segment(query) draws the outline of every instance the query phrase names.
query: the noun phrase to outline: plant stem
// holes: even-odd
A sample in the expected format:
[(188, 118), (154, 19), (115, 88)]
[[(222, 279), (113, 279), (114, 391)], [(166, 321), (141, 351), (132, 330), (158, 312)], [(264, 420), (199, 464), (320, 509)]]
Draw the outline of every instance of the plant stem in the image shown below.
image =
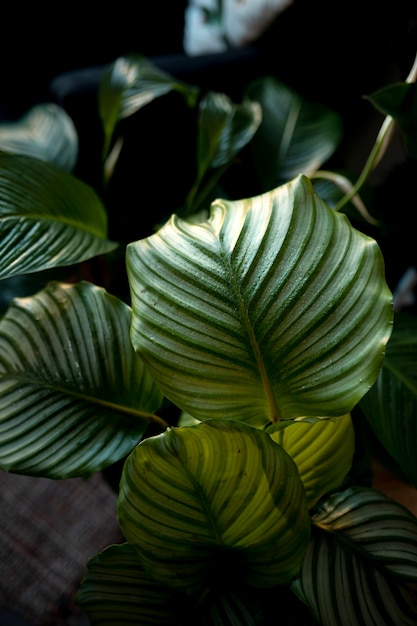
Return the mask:
[[(338, 211), (356, 196), (368, 178), (371, 173), (379, 163), (386, 152), (392, 138), (395, 128), (395, 121), (389, 114), (384, 120), (378, 133), (376, 140), (360, 175), (356, 182), (349, 191), (339, 202), (334, 208), (335, 211)], [(405, 82), (408, 83), (415, 82), (417, 77), (417, 54), (416, 56), (413, 65)]]

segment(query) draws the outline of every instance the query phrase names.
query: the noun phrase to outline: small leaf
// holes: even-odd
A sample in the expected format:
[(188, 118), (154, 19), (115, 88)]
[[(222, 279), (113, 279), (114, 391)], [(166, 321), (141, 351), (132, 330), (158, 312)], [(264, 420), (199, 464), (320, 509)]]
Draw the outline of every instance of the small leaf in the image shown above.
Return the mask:
[(161, 402), (161, 397), (141, 360), (135, 354), (129, 341), (130, 308), (98, 287), (85, 283), (74, 285), (51, 283), (46, 289), (31, 297), (15, 299), (0, 322), (0, 468), (22, 474), (59, 478), (86, 475), (99, 470), (127, 455), (140, 439), (152, 417), (149, 413), (157, 409)]
[(107, 216), (101, 200), (91, 188), (71, 175), (52, 165), (31, 157), (0, 154), (0, 240), (1, 244), (0, 279), (19, 274), (39, 271), (59, 266), (67, 266), (113, 250), (118, 245), (107, 240)]
[[(198, 126), (197, 159), (197, 174), (195, 183), (191, 189), (185, 202), (185, 215), (195, 213), (212, 188), (221, 174), (222, 170), (210, 174), (211, 170), (229, 166), (240, 150), (250, 141), (257, 130), (261, 121), (261, 109), (258, 103), (247, 101), (239, 105), (234, 104), (224, 93), (209, 92), (200, 100)], [(205, 179), (211, 176), (208, 181)]]
[(184, 95), (190, 105), (194, 107), (199, 89), (181, 82), (161, 70), (148, 59), (140, 55), (127, 55), (119, 58), (109, 66), (102, 79), (99, 92), (99, 108), (105, 135), (105, 143), (104, 154), (106, 156), (117, 122), (133, 114), (156, 98), (164, 95), (174, 90)]
[(383, 366), (376, 383), (360, 402), (360, 406), (377, 437), (391, 456), (395, 459), (412, 484), (417, 487), (417, 461), (416, 457), (417, 421), (417, 320), (414, 316), (397, 312), (394, 321), (393, 332), (389, 341)]
[(282, 83), (271, 77), (263, 77), (252, 82), (247, 89), (247, 96), (250, 100), (258, 102), (262, 108), (262, 122), (251, 144), (254, 164), (263, 190), (268, 191), (279, 185), (288, 181), (300, 174), (309, 176), (315, 171), (333, 154), (342, 137), (342, 125), (338, 115), (324, 105), (307, 102), (291, 89)]
[(365, 97), (375, 106), (375, 108), (384, 114), (393, 117), (400, 127), (405, 143), (408, 152), (412, 157), (417, 158), (417, 84), (414, 82), (410, 83), (402, 83), (390, 86)]
[(84, 609), (94, 626), (147, 626), (177, 626), (179, 622), (179, 617), (175, 609), (178, 602), (178, 596), (174, 595), (173, 591), (151, 579), (144, 571), (139, 561), (135, 550), (129, 543), (119, 545), (114, 545), (107, 548), (88, 562), (86, 574), (81, 582), (79, 591), (76, 598), (76, 603)]
[(413, 626), (417, 620), (417, 520), (405, 508), (372, 489), (355, 487), (331, 496), (312, 519), (314, 533), (299, 577), (292, 587), (308, 605), (318, 623), (324, 626), (360, 626), (368, 624)]
[(210, 167), (218, 167), (230, 163), (234, 157), (251, 139), (261, 123), (261, 109), (258, 103), (253, 103), (249, 101), (239, 105), (233, 103), (225, 94), (210, 92), (201, 100), (200, 106), (198, 152), (199, 169), (205, 171)]
[(47, 103), (34, 106), (23, 116), (19, 120), (11, 122), (1, 122), (0, 127), (0, 150), (9, 153), (15, 153), (38, 158), (51, 163), (67, 171), (72, 171), (76, 164), (78, 155), (78, 139), (77, 132), (72, 120), (64, 109), (53, 103)]
[(350, 414), (338, 418), (326, 420), (320, 419), (313, 423), (309, 423), (305, 421), (293, 421), (288, 427), (274, 432), (273, 426), (266, 430), (274, 441), (283, 447), (295, 462), (306, 491), (307, 502), (310, 509), (319, 501), (322, 496), (340, 486), (346, 477), (351, 467), (355, 448), (355, 441), (354, 430)]
[(121, 481), (118, 506), (120, 526), (126, 539), (134, 544), (145, 569), (159, 582), (191, 592), (214, 586), (225, 589), (239, 587), (239, 581), (257, 587), (268, 587), (288, 581), (300, 567), (309, 537), (310, 524), (303, 487), (295, 465), (288, 455), (263, 432), (238, 422), (210, 420), (191, 427), (169, 429), (164, 434), (143, 440), (126, 460)]
[(383, 258), (376, 242), (353, 228), (344, 216), (329, 209), (314, 193), (309, 179), (299, 177), (290, 183), (261, 196), (234, 202), (222, 200), (213, 203), (209, 220), (194, 225), (175, 216), (154, 235), (127, 246), (127, 268), (132, 298), (132, 344), (147, 362), (164, 395), (184, 411), (197, 419), (230, 418), (262, 427), (280, 420), (300, 417), (339, 416), (348, 413), (376, 380), (392, 328), (392, 296), (385, 282)]

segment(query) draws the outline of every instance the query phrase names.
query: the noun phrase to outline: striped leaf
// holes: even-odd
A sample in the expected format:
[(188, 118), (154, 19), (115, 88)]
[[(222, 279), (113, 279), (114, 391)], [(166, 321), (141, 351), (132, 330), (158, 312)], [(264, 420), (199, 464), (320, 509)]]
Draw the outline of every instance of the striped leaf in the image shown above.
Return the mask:
[(274, 431), (273, 427), (268, 428), (267, 431), (275, 442), (282, 446), (295, 462), (306, 491), (307, 502), (310, 509), (327, 493), (339, 487), (343, 482), (351, 468), (355, 447), (355, 434), (350, 414), (333, 419), (325, 420), (318, 419), (312, 423), (305, 421), (293, 421), (287, 427)]
[(417, 318), (404, 313), (396, 313), (393, 330), (387, 349), (385, 360), (377, 382), (361, 401), (360, 405), (376, 435), (385, 448), (396, 461), (414, 486), (417, 486), (417, 460), (416, 456), (417, 424)]
[(257, 600), (256, 590), (248, 587), (240, 587), (238, 590), (223, 592), (220, 589), (210, 593), (198, 607), (191, 613), (191, 617), (194, 621), (186, 623), (198, 624), (200, 626), (263, 626), (264, 624), (262, 613), (259, 602)]
[(417, 520), (406, 509), (373, 489), (365, 488), (351, 488), (330, 498), (313, 518), (314, 532), (299, 578), (293, 588), (306, 601), (318, 623), (324, 626), (366, 626), (370, 625), (387, 626), (414, 626), (417, 622)]
[(120, 545), (112, 545), (88, 561), (86, 574), (82, 580), (76, 601), (87, 614), (94, 626), (138, 626), (170, 625), (175, 626), (194, 624), (201, 626), (256, 626), (263, 623), (256, 590), (246, 587), (227, 592), (217, 589), (206, 591), (200, 596), (181, 595), (178, 591), (157, 582), (144, 571), (137, 554), (132, 544), (127, 543)]
[(225, 589), (239, 587), (239, 582), (257, 587), (268, 587), (288, 581), (300, 567), (309, 538), (310, 524), (303, 487), (295, 465), (288, 455), (263, 432), (239, 422), (212, 420), (187, 428), (171, 428), (161, 435), (143, 440), (126, 460), (121, 481), (118, 506), (120, 526), (126, 539), (134, 544), (145, 569), (159, 582), (191, 592), (214, 586)]
[(0, 323), (0, 467), (4, 470), (26, 474), (60, 478), (84, 475), (97, 471), (128, 454), (141, 437), (152, 417), (149, 413), (159, 406), (161, 397), (142, 362), (134, 352), (129, 340), (130, 308), (98, 287), (85, 283), (74, 285), (51, 283), (46, 289), (31, 297), (15, 299)]
[(128, 543), (120, 545), (112, 545), (88, 561), (86, 574), (81, 582), (80, 587), (76, 600), (86, 613), (94, 626), (157, 626), (178, 626), (179, 622), (176, 610), (176, 597), (172, 590), (157, 583), (145, 573), (132, 546)]
[(78, 138), (76, 129), (73, 122), (64, 109), (53, 103), (43, 103), (33, 107), (23, 116), (19, 120), (10, 122), (1, 122), (0, 127), (0, 150), (4, 152), (26, 155), (44, 160), (57, 166), (67, 171), (72, 171), (77, 162), (78, 152)]
[(66, 172), (50, 164), (37, 159), (25, 156), (0, 154), (0, 279), (15, 275), (38, 271), (61, 266), (67, 266), (113, 250), (117, 245), (107, 240), (107, 216), (102, 202), (92, 189)]
[(352, 228), (345, 216), (333, 212), (314, 194), (310, 181), (302, 176), (270, 193), (239, 201), (220, 200), (213, 203), (210, 217), (206, 222), (191, 224), (175, 216), (153, 236), (128, 245), (127, 266), (132, 298), (132, 343), (147, 362), (163, 393), (180, 408), (197, 419), (226, 418), (241, 420), (259, 426), (301, 416), (338, 416), (348, 413), (376, 380), (391, 330), (392, 297), (385, 283), (383, 258), (376, 242)]
[(342, 127), (340, 117), (325, 106), (305, 101), (300, 95), (272, 77), (264, 77), (251, 82), (246, 93), (250, 100), (260, 103), (262, 110), (262, 123), (252, 142), (253, 160), (263, 190), (268, 191), (280, 184), (288, 181), (300, 174), (311, 175), (333, 154), (342, 137)]

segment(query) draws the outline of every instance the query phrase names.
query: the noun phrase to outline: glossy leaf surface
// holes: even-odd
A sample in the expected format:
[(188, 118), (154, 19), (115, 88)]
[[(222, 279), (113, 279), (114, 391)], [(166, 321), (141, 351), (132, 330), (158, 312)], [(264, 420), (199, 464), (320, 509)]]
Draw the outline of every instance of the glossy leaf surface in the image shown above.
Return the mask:
[(294, 421), (286, 427), (274, 432), (272, 427), (267, 430), (273, 440), (284, 448), (297, 465), (305, 489), (309, 508), (313, 507), (325, 494), (339, 487), (346, 477), (351, 467), (355, 448), (355, 435), (350, 414), (337, 418), (326, 420), (317, 419), (313, 424), (306, 421)]
[(134, 549), (129, 543), (119, 545), (112, 545), (88, 561), (86, 574), (81, 582), (80, 589), (77, 596), (77, 602), (87, 614), (94, 626), (136, 626), (140, 624), (144, 626), (158, 625), (163, 626), (177, 626), (179, 622), (175, 607), (176, 597), (173, 591), (151, 579), (144, 571)]
[(0, 127), (0, 150), (5, 152), (31, 156), (51, 163), (67, 171), (72, 171), (77, 161), (78, 153), (78, 138), (76, 129), (72, 120), (64, 109), (53, 103), (46, 103), (34, 106), (23, 116), (19, 120), (10, 122), (1, 122)]
[(369, 624), (413, 626), (417, 620), (417, 520), (404, 508), (378, 492), (367, 488), (352, 488), (330, 497), (323, 507), (312, 519), (314, 527), (313, 537), (304, 562), (300, 578), (293, 588), (305, 599), (317, 621), (324, 626), (365, 626)]
[(0, 468), (11, 472), (59, 478), (86, 475), (105, 467), (128, 454), (140, 439), (150, 421), (149, 413), (159, 408), (161, 397), (142, 362), (133, 351), (129, 340), (130, 308), (98, 287), (85, 283), (74, 285), (51, 283), (47, 288), (32, 297), (16, 299), (0, 322)]
[(417, 460), (416, 455), (417, 425), (417, 319), (413, 316), (403, 313), (396, 313), (393, 330), (387, 349), (383, 367), (376, 383), (361, 401), (360, 405), (376, 435), (386, 449), (397, 462), (412, 484), (417, 487)]
[(252, 142), (254, 166), (263, 190), (268, 191), (300, 174), (309, 175), (315, 171), (330, 157), (337, 147), (342, 137), (341, 121), (338, 115), (323, 105), (305, 101), (300, 95), (271, 76), (253, 81), (248, 87), (247, 95), (250, 100), (258, 102), (262, 109), (262, 123)]
[(239, 422), (212, 420), (191, 427), (170, 429), (161, 435), (143, 440), (129, 456), (125, 464), (120, 487), (118, 510), (121, 529), (127, 540), (134, 544), (145, 568), (158, 582), (193, 592), (223, 582), (234, 587), (241, 581), (256, 587), (267, 587), (288, 581), (300, 567), (309, 538), (310, 524), (303, 487), (295, 464), (280, 446), (276, 445), (267, 434)]
[(132, 298), (132, 343), (148, 363), (163, 393), (184, 411), (198, 419), (227, 418), (245, 421), (257, 426), (302, 416), (338, 416), (349, 412), (377, 378), (391, 329), (392, 297), (385, 283), (382, 255), (375, 241), (352, 228), (345, 217), (330, 210), (314, 193), (308, 178), (299, 177), (290, 183), (262, 196), (234, 202), (222, 200), (213, 203), (210, 219), (197, 225), (174, 217), (154, 235), (129, 245), (127, 251), (127, 266)]
[(93, 189), (71, 175), (52, 165), (31, 157), (0, 154), (0, 278), (74, 264), (98, 255), (104, 254), (114, 249), (118, 245), (107, 240), (107, 216), (102, 202)]

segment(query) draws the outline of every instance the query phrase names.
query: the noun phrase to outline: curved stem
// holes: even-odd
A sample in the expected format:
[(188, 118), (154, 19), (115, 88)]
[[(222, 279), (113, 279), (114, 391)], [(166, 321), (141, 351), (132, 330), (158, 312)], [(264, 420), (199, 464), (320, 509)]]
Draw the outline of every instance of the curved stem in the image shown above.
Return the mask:
[[(349, 191), (339, 202), (333, 210), (338, 211), (356, 196), (372, 172), (378, 164), (386, 152), (389, 145), (395, 129), (395, 121), (389, 114), (384, 120), (378, 133), (376, 140), (360, 175), (356, 182)], [(413, 65), (405, 82), (408, 83), (417, 81), (417, 56), (416, 54)]]

